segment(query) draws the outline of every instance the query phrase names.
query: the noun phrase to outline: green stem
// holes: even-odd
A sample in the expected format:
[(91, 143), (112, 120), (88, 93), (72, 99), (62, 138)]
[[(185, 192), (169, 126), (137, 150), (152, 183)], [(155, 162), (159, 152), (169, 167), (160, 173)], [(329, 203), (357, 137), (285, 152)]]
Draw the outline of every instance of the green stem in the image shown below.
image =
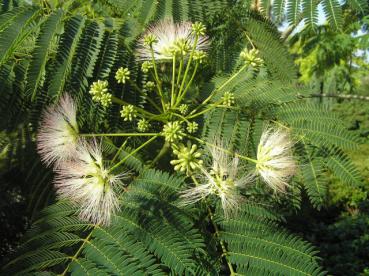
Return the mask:
[(91, 238), (93, 230), (97, 227), (99, 226), (97, 225), (95, 225), (89, 234), (84, 240), (83, 238), (83, 242), (82, 244), (79, 248), (77, 252), (71, 258), (72, 261), (68, 263), (68, 264), (64, 271), (59, 275), (62, 276), (66, 275), (66, 274), (73, 260), (77, 259), (83, 248), (86, 243), (90, 241), (88, 240)]
[(176, 102), (176, 107), (179, 104), (186, 94), (186, 93), (191, 85), (196, 74), (199, 64), (199, 62), (197, 62), (194, 69), (192, 76), (191, 76), (190, 80), (186, 86), (183, 92), (184, 93), (179, 93), (179, 95)]
[[(114, 96), (112, 96), (112, 102), (122, 105), (129, 105), (131, 104)], [(154, 114), (143, 109), (135, 106), (135, 109), (143, 114), (146, 114), (147, 116), (154, 117), (158, 115), (159, 114)]]
[(184, 121), (187, 121), (185, 122), (190, 123), (188, 119), (185, 117), (179, 114), (175, 113), (171, 113), (171, 114), (180, 118)]
[[(248, 67), (248, 64), (245, 64), (231, 77), (226, 81), (219, 87), (212, 91), (208, 97), (202, 102), (202, 105), (206, 104), (214, 95), (214, 94), (222, 89), (229, 83), (239, 75), (244, 69)], [(191, 114), (196, 112), (197, 110), (198, 109), (194, 109), (191, 113)]]
[(111, 162), (112, 163), (114, 163), (116, 159), (119, 155), (125, 145), (127, 144), (128, 140), (130, 137), (128, 137), (122, 144), (114, 156)]
[(159, 79), (157, 68), (154, 55), (154, 51), (151, 45), (150, 47), (151, 55), (153, 64), (154, 72), (154, 78), (157, 84), (157, 88), (161, 102), (163, 110), (164, 112), (165, 110), (165, 104), (163, 95), (161, 85), (161, 83)]
[(111, 137), (115, 136), (119, 137), (122, 136), (156, 136), (160, 134), (156, 133), (93, 133), (91, 134), (79, 134), (80, 136), (85, 137), (105, 137), (103, 136)]
[(135, 83), (131, 80), (129, 79), (130, 84), (134, 87), (136, 91), (138, 91), (141, 95), (145, 96), (146, 99), (152, 104), (154, 108), (161, 113), (162, 111), (158, 105), (149, 97), (146, 98), (147, 95), (138, 87), (136, 83)]
[(131, 152), (124, 158), (117, 163), (117, 164), (110, 168), (108, 172), (110, 173), (111, 172), (117, 168), (123, 163), (131, 156), (136, 153), (150, 143), (155, 140), (158, 136), (158, 135), (152, 137), (151, 138), (137, 148)]
[(187, 77), (188, 72), (190, 68), (191, 63), (193, 58), (193, 55), (195, 51), (199, 37), (198, 33), (195, 38), (194, 44), (191, 52), (190, 57), (187, 64), (186, 68), (181, 84), (178, 94), (180, 94), (182, 91), (184, 87), (185, 82)]
[(212, 105), (210, 105), (205, 109), (197, 113), (193, 114), (193, 112), (190, 113), (188, 117), (187, 115), (187, 119), (189, 119), (197, 117), (212, 110), (213, 109), (217, 108), (218, 106), (218, 105), (223, 101), (221, 100), (216, 103)]
[[(219, 240), (220, 245), (221, 245), (223, 256), (224, 256), (228, 266), (231, 274), (229, 275), (236, 275), (236, 274), (231, 263), (227, 258), (228, 252), (224, 243), (221, 239), (220, 237), (218, 225), (214, 222), (214, 216), (208, 204), (206, 199), (203, 199), (204, 202), (208, 211), (209, 217), (210, 220), (214, 228), (215, 232), (215, 234)], [(197, 181), (195, 177), (191, 176), (192, 179), (196, 186), (198, 186), (200, 185)]]
[[(165, 122), (165, 118), (164, 120), (162, 117), (163, 114), (154, 114), (136, 106), (135, 105), (135, 109), (141, 113), (141, 114), (146, 116), (147, 119), (153, 120)], [(115, 103), (122, 105), (130, 105), (130, 103), (124, 101), (114, 96), (112, 96), (112, 101)]]
[(186, 136), (199, 142), (200, 143), (205, 144), (209, 146), (220, 150), (232, 156), (234, 156), (241, 159), (257, 164), (258, 162), (258, 161), (249, 157), (237, 153), (231, 152), (233, 151), (228, 150), (216, 145), (209, 142), (205, 141), (201, 139), (188, 134), (186, 134)]
[(175, 72), (176, 60), (176, 56), (174, 53), (173, 57), (172, 74), (172, 79), (171, 96), (171, 106), (172, 108), (174, 104), (175, 94)]
[(181, 54), (181, 57), (179, 69), (177, 79), (176, 85), (178, 86), (179, 84), (182, 71), (183, 66), (184, 58), (183, 54)]
[(170, 144), (166, 141), (156, 157), (154, 159), (151, 164), (152, 165), (154, 165), (166, 154), (170, 147)]

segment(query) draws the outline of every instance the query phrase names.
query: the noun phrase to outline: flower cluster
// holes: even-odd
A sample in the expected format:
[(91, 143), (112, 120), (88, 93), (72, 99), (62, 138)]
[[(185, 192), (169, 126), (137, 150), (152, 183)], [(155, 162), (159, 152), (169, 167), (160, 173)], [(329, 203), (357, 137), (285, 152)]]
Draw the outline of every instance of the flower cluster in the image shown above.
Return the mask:
[(132, 105), (125, 105), (127, 106), (123, 106), (121, 111), (120, 111), (122, 119), (123, 117), (124, 119), (124, 121), (132, 121), (136, 116), (137, 118), (137, 112), (134, 106)]
[(101, 147), (95, 142), (92, 144), (80, 144), (74, 158), (60, 167), (56, 169), (56, 176), (55, 185), (59, 196), (70, 200), (78, 205), (80, 209), (80, 218), (98, 224), (108, 225), (111, 219), (111, 215), (118, 209), (118, 198), (114, 190), (119, 182), (121, 177), (110, 174), (103, 164)]
[(112, 96), (108, 91), (108, 82), (106, 81), (98, 80), (97, 82), (93, 82), (91, 86), (90, 85), (90, 89), (89, 93), (92, 95), (92, 99), (97, 102), (100, 102), (102, 106), (107, 107), (111, 104), (112, 100), (111, 101)]
[(148, 130), (150, 126), (149, 122), (145, 119), (140, 119), (137, 124), (137, 128), (139, 132), (144, 132)]
[(190, 145), (192, 144), (188, 144), (186, 147), (184, 144), (180, 144), (178, 148), (177, 146), (173, 151), (174, 154), (177, 155), (178, 159), (172, 160), (170, 163), (174, 166), (174, 170), (187, 173), (188, 174), (192, 171), (193, 171), (201, 167), (203, 163), (203, 160), (199, 159), (200, 158), (202, 154), (198, 149), (196, 144)]
[(74, 101), (67, 94), (63, 96), (58, 104), (49, 108), (44, 112), (41, 124), (37, 138), (37, 147), (42, 160), (48, 165), (54, 163), (56, 175), (55, 186), (58, 194), (63, 198), (69, 199), (79, 207), (79, 215), (81, 219), (97, 224), (109, 225), (111, 216), (118, 209), (118, 201), (115, 188), (121, 177), (112, 174), (104, 167), (101, 148), (96, 142), (91, 144), (79, 137), (78, 128), (76, 117), (76, 107)]
[(154, 90), (155, 86), (156, 87), (155, 83), (151, 81), (147, 81), (144, 86), (148, 91), (150, 91)]
[(184, 57), (190, 52), (193, 47), (198, 51), (208, 49), (208, 40), (205, 34), (205, 29), (202, 24), (198, 24), (195, 26), (189, 22), (185, 22), (180, 24), (175, 24), (174, 22), (167, 20), (168, 21), (163, 21), (151, 27), (139, 42), (138, 58), (142, 60), (150, 60), (153, 58), (156, 60), (170, 60), (176, 55), (180, 55)]
[(130, 79), (130, 72), (128, 68), (124, 68), (122, 67), (118, 69), (115, 75), (115, 79), (116, 79), (118, 83), (122, 83), (123, 84), (128, 80)]
[[(242, 167), (240, 167), (238, 158), (229, 156), (223, 146), (221, 142), (217, 141), (208, 151), (211, 157), (212, 163), (207, 165), (207, 169), (201, 167), (200, 184), (182, 192), (181, 196), (183, 205), (192, 204), (210, 195), (214, 195), (220, 198), (225, 216), (228, 217), (235, 213), (243, 199), (239, 192), (239, 188), (244, 188), (253, 182), (256, 176), (259, 175), (265, 183), (275, 191), (284, 191), (288, 185), (287, 180), (296, 173), (296, 164), (293, 158), (292, 151), (293, 144), (287, 132), (279, 128), (266, 128), (262, 134), (258, 147), (256, 166), (254, 173), (242, 174)], [(183, 156), (180, 163), (178, 159), (171, 162), (178, 166), (177, 169), (187, 168)]]
[(239, 188), (245, 187), (248, 183), (250, 178), (247, 176), (242, 176), (238, 158), (232, 158), (221, 149), (223, 145), (217, 141), (215, 147), (209, 148), (209, 152), (211, 157), (211, 164), (209, 164), (207, 169), (201, 167), (200, 185), (182, 192), (181, 195), (183, 205), (192, 204), (212, 194), (220, 198), (223, 210), (226, 217), (230, 216), (237, 211), (242, 200), (242, 197), (239, 192)]
[[(138, 58), (143, 61), (141, 69), (146, 74), (153, 68), (153, 81), (143, 78), (145, 82), (143, 92), (136, 84), (132, 87), (146, 97), (149, 91), (155, 90), (160, 98), (161, 107), (156, 104), (157, 97), (150, 98), (145, 104), (150, 102), (156, 110), (139, 108), (113, 97), (114, 101), (123, 105), (120, 114), (124, 121), (132, 121), (139, 116), (136, 127), (139, 133), (125, 133), (124, 136), (151, 136), (153, 133), (145, 133), (150, 127), (151, 122), (156, 121), (151, 128), (155, 128), (159, 122), (164, 124), (162, 130), (153, 135), (165, 137), (165, 146), (158, 156), (167, 149), (168, 143), (173, 151), (174, 160), (169, 161), (176, 171), (190, 175), (197, 186), (184, 190), (180, 196), (184, 205), (194, 203), (209, 196), (219, 198), (226, 218), (236, 213), (244, 199), (241, 192), (258, 177), (274, 191), (285, 191), (288, 186), (288, 181), (296, 172), (296, 166), (292, 153), (293, 143), (285, 129), (268, 127), (262, 132), (255, 159), (232, 152), (225, 147), (225, 143), (215, 136), (212, 144), (192, 136), (199, 130), (199, 124), (191, 120), (215, 107), (231, 108), (235, 103), (235, 95), (230, 91), (225, 92), (216, 104), (199, 111), (211, 98), (212, 94), (200, 104), (200, 108), (189, 110), (196, 102), (182, 102), (194, 78), (197, 68), (206, 56), (205, 50), (208, 46), (208, 40), (205, 35), (206, 27), (200, 23), (186, 23), (176, 24), (171, 21), (165, 21), (153, 26), (139, 41)], [(48, 165), (54, 164), (56, 175), (55, 187), (59, 196), (70, 200), (79, 206), (79, 214), (81, 218), (96, 224), (109, 225), (112, 215), (118, 208), (117, 188), (122, 176), (112, 174), (111, 170), (103, 160), (101, 145), (94, 140), (91, 144), (81, 137), (76, 118), (77, 110), (71, 97), (65, 95), (58, 104), (45, 111), (37, 139), (37, 147), (43, 161)], [(92, 83), (89, 91), (93, 100), (106, 107), (112, 103), (112, 94), (108, 93), (108, 81), (99, 80)], [(239, 56), (246, 64), (242, 70), (249, 66), (258, 67), (264, 63), (256, 49), (244, 49)], [(160, 79), (158, 75), (169, 68), (164, 64), (157, 65), (156, 61), (172, 60), (173, 64), (171, 85), (171, 91), (168, 87), (166, 78)], [(121, 67), (116, 71), (115, 78), (118, 83), (124, 84), (132, 77), (128, 68)], [(185, 138), (193, 139), (210, 145), (206, 150), (200, 150), (196, 144), (184, 143)], [(255, 169), (248, 173), (241, 164), (241, 159), (255, 163)], [(195, 66), (191, 77), (187, 76), (193, 59)], [(178, 73), (175, 66), (180, 63)], [(188, 86), (184, 85), (189, 78)], [(170, 103), (167, 96), (170, 92)], [(144, 148), (144, 144), (136, 150)]]
[(171, 143), (182, 140), (184, 135), (183, 130), (181, 126), (180, 122), (176, 121), (172, 122), (169, 122), (164, 125), (163, 130), (162, 132), (164, 136), (166, 141)]
[(193, 57), (194, 60), (197, 61), (201, 64), (206, 57), (207, 56), (205, 51), (199, 50), (201, 51), (195, 51)]
[(296, 173), (296, 164), (293, 158), (292, 151), (293, 142), (290, 140), (288, 132), (280, 128), (272, 129), (274, 128), (268, 128), (263, 131), (258, 147), (257, 154), (256, 174), (260, 175), (265, 182), (274, 190), (280, 191), (284, 191), (288, 185), (287, 180)]
[(153, 63), (150, 61), (144, 61), (141, 66), (141, 71), (144, 73), (148, 73), (151, 68), (153, 68)]
[(186, 115), (188, 113), (189, 107), (187, 104), (182, 104), (179, 106), (179, 110), (182, 115)]
[(235, 98), (233, 93), (227, 91), (227, 92), (224, 93), (221, 99), (222, 100), (222, 104), (229, 107), (233, 106), (235, 103)]
[(240, 53), (240, 57), (244, 60), (245, 64), (247, 64), (256, 68), (261, 66), (263, 63), (263, 59), (259, 57), (259, 52), (258, 50), (253, 48), (254, 49), (249, 50), (246, 48)]
[(198, 123), (196, 122), (189, 122), (188, 124), (187, 122), (187, 126), (186, 130), (189, 132), (187, 133), (195, 133), (198, 129)]
[(44, 113), (42, 117), (41, 126), (38, 132), (37, 139), (37, 148), (43, 162), (45, 162), (48, 166), (54, 163), (57, 167), (62, 162), (66, 161), (73, 158), (77, 146), (78, 136), (78, 127), (76, 117), (76, 107), (71, 97), (66, 93), (60, 100), (59, 104), (49, 107)]

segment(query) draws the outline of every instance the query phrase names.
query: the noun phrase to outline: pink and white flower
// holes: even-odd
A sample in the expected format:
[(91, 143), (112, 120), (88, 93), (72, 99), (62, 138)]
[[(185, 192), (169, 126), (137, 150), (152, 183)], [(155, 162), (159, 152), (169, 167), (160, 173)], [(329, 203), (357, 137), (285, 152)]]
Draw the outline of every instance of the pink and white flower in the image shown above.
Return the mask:
[(184, 205), (192, 204), (212, 194), (220, 198), (222, 207), (226, 218), (232, 216), (232, 214), (236, 212), (244, 198), (240, 195), (239, 188), (244, 188), (249, 183), (250, 177), (242, 174), (239, 165), (239, 160), (237, 157), (233, 158), (228, 155), (222, 148), (222, 143), (216, 142), (214, 147), (210, 147), (209, 151), (212, 158), (212, 163), (207, 170), (206, 168), (200, 167), (202, 173), (199, 178), (200, 184), (182, 192), (180, 196), (182, 199), (181, 204)]
[(289, 136), (289, 133), (281, 128), (267, 128), (262, 133), (258, 147), (257, 154), (256, 174), (260, 175), (267, 185), (271, 187), (274, 190), (285, 192), (286, 187), (289, 185), (287, 181), (296, 173), (297, 166), (293, 157), (292, 152), (293, 143)]
[(111, 174), (104, 164), (102, 155), (101, 147), (95, 142), (91, 144), (81, 143), (75, 155), (74, 159), (63, 163), (60, 167), (56, 169), (56, 174), (55, 185), (59, 196), (70, 200), (79, 206), (79, 215), (82, 220), (89, 221), (95, 224), (109, 225), (112, 216), (118, 208), (118, 198), (116, 190), (118, 184), (123, 175), (115, 175)]
[(60, 162), (68, 160), (74, 156), (76, 151), (78, 139), (78, 127), (76, 117), (76, 106), (72, 98), (67, 93), (60, 99), (59, 103), (46, 109), (42, 117), (41, 125), (37, 137), (37, 148), (43, 162), (44, 162), (49, 166), (54, 163), (57, 167)]
[[(139, 40), (138, 49), (138, 53), (137, 55), (140, 60), (152, 60), (152, 55), (150, 47), (145, 42), (145, 37), (149, 35), (155, 37), (156, 41), (152, 45), (155, 60), (171, 60), (175, 54), (180, 53), (185, 57), (192, 49), (196, 40), (196, 36), (192, 28), (193, 24), (190, 22), (183, 22), (177, 24), (170, 20), (164, 20), (149, 28), (142, 38)], [(205, 51), (209, 46), (208, 37), (204, 35), (199, 35), (196, 45), (195, 50), (200, 51)]]

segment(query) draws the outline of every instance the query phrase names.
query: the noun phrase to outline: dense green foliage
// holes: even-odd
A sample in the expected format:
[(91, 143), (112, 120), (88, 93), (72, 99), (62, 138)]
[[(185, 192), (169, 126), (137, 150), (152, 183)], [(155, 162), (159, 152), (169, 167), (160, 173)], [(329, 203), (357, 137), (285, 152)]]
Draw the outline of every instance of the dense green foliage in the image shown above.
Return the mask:
[[(260, 14), (249, 9), (248, 4), (221, 0), (211, 1), (118, 1), (41, 1), (40, 5), (29, 6), (21, 1), (7, 1), (0, 16), (0, 89), (2, 97), (0, 109), (1, 202), (4, 206), (0, 219), (15, 226), (11, 212), (21, 213), (29, 229), (16, 249), (4, 247), (3, 251), (12, 251), (4, 259), (1, 272), (10, 275), (42, 272), (81, 275), (152, 275), (229, 275), (325, 275), (315, 247), (285, 229), (285, 218), (311, 204), (316, 210), (326, 207), (331, 189), (357, 189), (359, 206), (366, 197), (361, 195), (362, 176), (350, 156), (358, 149), (359, 135), (350, 131), (330, 106), (311, 99), (316, 90), (298, 84), (298, 71), (274, 24)], [(136, 131), (136, 124), (121, 118), (119, 108), (115, 105), (105, 108), (93, 101), (89, 92), (90, 85), (97, 80), (107, 80), (114, 97), (151, 113), (156, 109), (149, 102), (162, 100), (143, 88), (150, 76), (141, 71), (135, 55), (138, 40), (148, 25), (168, 17), (177, 22), (188, 20), (205, 22), (211, 42), (207, 63), (201, 65), (194, 83), (189, 82), (185, 103), (194, 109), (210, 96), (214, 96), (210, 101), (214, 106), (229, 90), (234, 94), (235, 107), (211, 108), (193, 120), (200, 125), (199, 135), (187, 135), (188, 141), (197, 142), (203, 149), (217, 137), (227, 143), (227, 151), (255, 159), (264, 126), (272, 123), (291, 132), (294, 142), (294, 152), (300, 168), (286, 193), (277, 194), (258, 179), (253, 187), (241, 191), (246, 198), (236, 216), (226, 217), (215, 196), (183, 208), (178, 194), (192, 183), (193, 179), (172, 169), (169, 161), (174, 158), (160, 134), (152, 142), (140, 136), (102, 138), (107, 162), (123, 163), (119, 170), (131, 171), (119, 196), (119, 211), (114, 215), (110, 227), (81, 220), (78, 216), (78, 206), (56, 197), (52, 184), (53, 172), (42, 164), (36, 151), (35, 139), (43, 108), (57, 101), (65, 91), (72, 95), (78, 106), (78, 124), (82, 133), (131, 133)], [(304, 17), (309, 26), (316, 24), (316, 2), (304, 1), (300, 13), (298, 0), (287, 2), (287, 18), (292, 25)], [(259, 68), (245, 67), (238, 55), (245, 46), (258, 49), (264, 65)], [(342, 26), (339, 2), (323, 1), (323, 6), (331, 25), (335, 28)], [(120, 66), (130, 70), (130, 82), (124, 85), (116, 83), (114, 76)], [(158, 70), (163, 76), (163, 88), (171, 87), (170, 68), (163, 63)], [(273, 11), (282, 15), (284, 1), (274, 1)], [(335, 234), (348, 217), (325, 231)], [(365, 10), (365, 3), (349, 1), (355, 10)], [(152, 123), (152, 130), (160, 133), (162, 124), (160, 120)], [(17, 206), (19, 211), (6, 209), (8, 205)], [(156, 156), (161, 158), (157, 165), (151, 160)], [(244, 161), (241, 166), (248, 169), (252, 166)], [(322, 249), (325, 258), (331, 251)], [(330, 260), (323, 264), (332, 269)], [(287, 223), (288, 228), (300, 231)], [(358, 266), (364, 269), (365, 261)], [(365, 216), (359, 221), (365, 224)]]

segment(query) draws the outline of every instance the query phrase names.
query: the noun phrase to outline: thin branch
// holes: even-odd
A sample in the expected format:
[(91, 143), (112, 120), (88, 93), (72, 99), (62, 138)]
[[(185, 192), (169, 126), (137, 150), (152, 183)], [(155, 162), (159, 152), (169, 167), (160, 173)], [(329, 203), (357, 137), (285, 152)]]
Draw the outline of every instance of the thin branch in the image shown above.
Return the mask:
[(324, 93), (322, 94), (312, 94), (309, 96), (314, 97), (321, 97), (319, 98), (325, 97), (332, 98), (347, 99), (352, 100), (350, 99), (361, 100), (369, 101), (369, 96), (365, 96), (349, 94), (340, 94), (328, 93)]

